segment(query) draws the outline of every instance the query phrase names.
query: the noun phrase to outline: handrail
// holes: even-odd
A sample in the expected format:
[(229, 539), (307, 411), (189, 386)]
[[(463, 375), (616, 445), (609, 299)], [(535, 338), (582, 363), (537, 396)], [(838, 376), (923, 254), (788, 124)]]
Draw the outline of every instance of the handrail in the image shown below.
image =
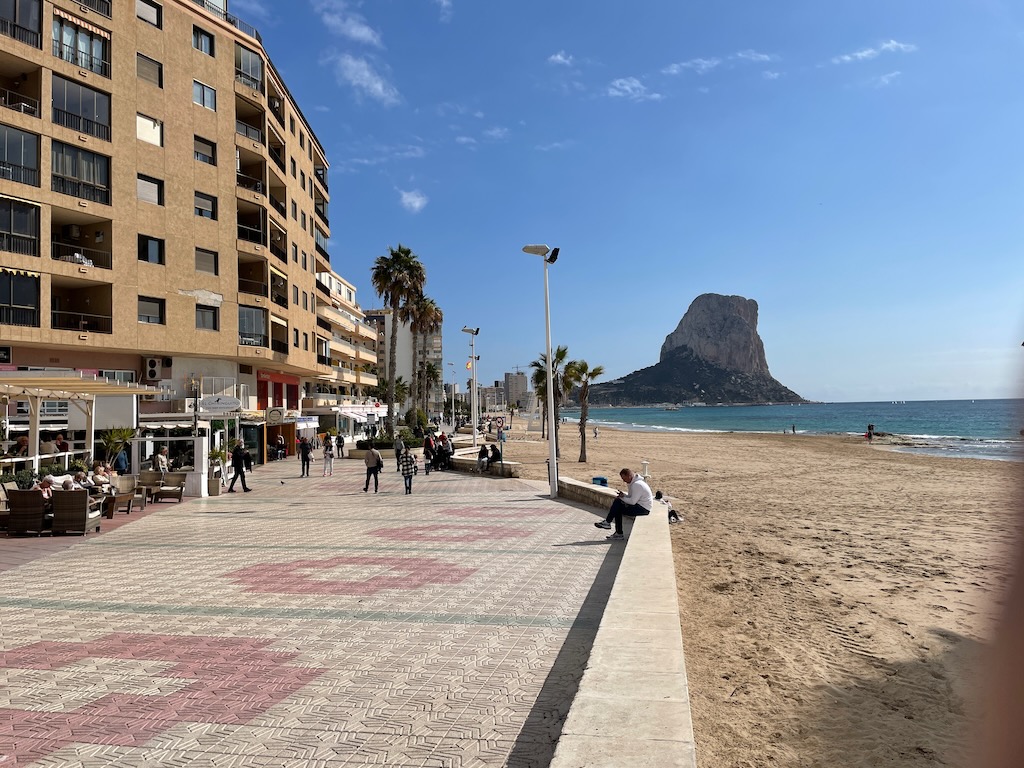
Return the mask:
[(12, 110), (35, 117), (39, 117), (39, 101), (30, 97), (5, 89), (0, 88), (0, 105)]
[(35, 256), (39, 256), (39, 243), (38, 238), (22, 235), (15, 233), (0, 231), (0, 251), (22, 255)]
[(38, 308), (30, 308), (16, 307), (0, 305), (0, 325), (8, 325), (30, 327), (40, 327), (40, 312)]
[(262, 130), (236, 119), (236, 133), (243, 135), (252, 140), (259, 142), (260, 144), (264, 143)]
[(243, 278), (238, 278), (238, 288), (239, 292), (253, 295), (257, 295), (265, 297), (268, 295), (267, 283)]
[(53, 55), (65, 61), (89, 70), (109, 79), (111, 66), (110, 62), (65, 44), (58, 40), (53, 40)]
[(262, 194), (264, 185), (263, 181), (246, 175), (241, 173), (236, 173), (236, 183), (239, 187)]
[(40, 32), (28, 29), (19, 25), (8, 19), (0, 18), (0, 34), (9, 37), (38, 49), (41, 48), (41, 36)]
[(193, 0), (194, 3), (227, 22), (243, 33), (253, 38), (262, 44), (262, 39), (259, 33), (255, 27), (239, 19), (208, 0)]
[(52, 329), (83, 331), (112, 334), (112, 316), (86, 313), (63, 311), (51, 311), (51, 325)]
[(56, 192), (103, 204), (110, 205), (110, 190), (81, 180), (52, 174), (52, 190)]
[(112, 253), (89, 248), (84, 248), (74, 244), (53, 241), (51, 251), (52, 259), (107, 269), (112, 269)]
[(53, 107), (53, 122), (58, 125), (91, 135), (106, 141), (110, 141), (111, 133), (110, 126), (95, 121), (65, 110)]
[(260, 244), (265, 244), (265, 232), (260, 228), (248, 226), (240, 223), (237, 225), (238, 233), (238, 239), (244, 240)]
[(16, 182), (38, 187), (39, 185), (39, 172), (37, 168), (31, 168), (7, 161), (0, 161), (0, 179), (8, 179)]
[(235, 80), (248, 87), (261, 93), (263, 92), (263, 85), (262, 81), (237, 68), (235, 70)]

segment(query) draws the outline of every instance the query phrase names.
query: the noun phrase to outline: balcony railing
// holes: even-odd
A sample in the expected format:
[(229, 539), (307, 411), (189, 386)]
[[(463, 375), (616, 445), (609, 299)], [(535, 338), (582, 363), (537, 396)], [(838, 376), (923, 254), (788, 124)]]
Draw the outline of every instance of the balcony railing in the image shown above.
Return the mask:
[(279, 293), (272, 293), (270, 297), (273, 302), (279, 306), (286, 308), (288, 307), (288, 300), (287, 296)]
[(243, 278), (238, 278), (238, 292), (266, 297), (268, 296), (268, 288), (265, 282), (256, 281)]
[(263, 133), (260, 129), (249, 125), (239, 120), (236, 120), (236, 133), (237, 133), (261, 144), (264, 144)]
[(9, 37), (38, 49), (41, 48), (41, 36), (39, 32), (31, 30), (16, 24), (8, 19), (0, 18), (0, 34)]
[(39, 172), (37, 168), (31, 168), (5, 161), (0, 161), (0, 179), (6, 179), (25, 184), (38, 187), (39, 185)]
[(321, 183), (325, 190), (329, 189), (328, 185), (327, 176), (327, 169), (322, 167), (314, 167), (314, 175), (319, 182)]
[(54, 174), (52, 174), (52, 191), (103, 204), (110, 205), (110, 190), (91, 183)]
[(227, 22), (243, 33), (262, 43), (262, 39), (255, 27), (226, 12), (220, 7), (214, 3), (207, 0), (193, 0), (194, 3)]
[(238, 342), (240, 346), (267, 347), (269, 346), (269, 340), (267, 335), (263, 334), (248, 333), (240, 332)]
[(287, 217), (286, 207), (284, 203), (276, 199), (272, 195), (268, 194), (268, 198), (271, 205), (282, 217)]
[(261, 80), (236, 68), (235, 73), (235, 80), (240, 83), (249, 88), (263, 93), (263, 84)]
[(268, 152), (275, 165), (277, 165), (282, 172), (285, 172), (285, 165), (283, 157), (278, 149), (268, 145)]
[(315, 203), (314, 208), (315, 212), (320, 219), (329, 227), (329, 221), (327, 213), (327, 205), (323, 203)]
[(22, 255), (35, 256), (39, 256), (39, 245), (38, 238), (7, 232), (0, 232), (0, 251)]
[(288, 354), (288, 350), (289, 351), (287, 342), (273, 339), (271, 341), (271, 348), (273, 351)]
[(40, 327), (40, 313), (38, 308), (27, 308), (4, 305), (0, 305), (0, 325), (6, 325), (32, 327)]
[(58, 330), (70, 330), (112, 334), (112, 316), (64, 311), (51, 311), (51, 328)]
[(110, 79), (110, 62), (63, 43), (59, 40), (53, 40), (53, 55), (61, 59)]
[(318, 291), (330, 297), (330, 288), (319, 280), (315, 280), (315, 284)]
[(52, 259), (78, 264), (106, 269), (112, 269), (112, 254), (94, 249), (84, 248), (74, 244), (64, 243), (54, 241), (52, 245)]
[(14, 111), (36, 117), (40, 117), (39, 108), (39, 102), (34, 99), (6, 89), (0, 89), (0, 105)]
[(329, 322), (320, 317), (316, 317), (316, 323), (318, 327), (328, 332), (332, 332), (333, 328)]
[(111, 5), (110, 0), (75, 0), (78, 4), (89, 8), (111, 19)]
[(53, 122), (58, 125), (91, 135), (106, 141), (110, 141), (111, 131), (110, 126), (106, 125), (67, 111), (53, 107)]
[(271, 251), (277, 258), (287, 264), (287, 252), (281, 245), (272, 240), (271, 241), (269, 246)]
[(262, 180), (239, 173), (236, 173), (236, 182), (237, 186), (260, 194), (264, 193), (264, 183)]
[(320, 365), (331, 366), (332, 362), (330, 357), (322, 354), (317, 354), (317, 363)]
[(239, 223), (237, 226), (238, 234), (238, 239), (259, 244), (265, 244), (265, 234), (263, 230), (257, 227), (253, 227)]

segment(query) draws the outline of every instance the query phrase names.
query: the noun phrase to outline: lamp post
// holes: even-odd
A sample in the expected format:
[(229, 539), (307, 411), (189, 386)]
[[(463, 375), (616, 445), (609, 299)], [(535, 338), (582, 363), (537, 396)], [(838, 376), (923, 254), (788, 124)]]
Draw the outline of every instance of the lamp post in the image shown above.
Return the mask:
[(193, 408), (193, 418), (192, 437), (198, 436), (198, 413), (201, 384), (200, 380), (193, 373), (189, 375), (187, 383), (194, 399)]
[(456, 377), (456, 370), (454, 362), (448, 362), (447, 365), (451, 367), (452, 378), (451, 401), (451, 414), (452, 418), (451, 423), (451, 432), (454, 433), (456, 421), (455, 412), (455, 399)]
[(475, 352), (475, 338), (479, 334), (480, 328), (472, 328), (465, 326), (462, 331), (471, 335), (471, 340), (472, 389), (471, 394), (471, 421), (473, 440), (473, 448), (477, 447), (478, 400), (477, 381), (477, 362)]
[(549, 472), (550, 498), (558, 498), (558, 479), (554, 416), (554, 387), (553, 382), (550, 313), (548, 269), (549, 264), (555, 263), (559, 254), (559, 248), (550, 249), (547, 245), (525, 245), (522, 250), (526, 253), (539, 256), (543, 259), (544, 267), (545, 314), (546, 334), (546, 365), (547, 409), (549, 453)]

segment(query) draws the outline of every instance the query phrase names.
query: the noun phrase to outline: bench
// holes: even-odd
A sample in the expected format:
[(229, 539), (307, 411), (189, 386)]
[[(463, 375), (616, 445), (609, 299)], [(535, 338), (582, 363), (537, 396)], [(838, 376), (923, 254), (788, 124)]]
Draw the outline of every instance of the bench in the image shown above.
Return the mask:
[(139, 476), (139, 484), (145, 488), (150, 500), (156, 502), (166, 499), (175, 499), (180, 503), (183, 497), (187, 472), (169, 472), (163, 473), (151, 470), (142, 470)]

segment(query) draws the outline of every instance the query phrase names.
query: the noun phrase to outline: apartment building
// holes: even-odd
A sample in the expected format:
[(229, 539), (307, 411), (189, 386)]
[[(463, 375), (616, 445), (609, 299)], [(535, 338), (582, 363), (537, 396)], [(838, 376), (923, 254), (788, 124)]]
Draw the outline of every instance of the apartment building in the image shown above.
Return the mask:
[(504, 375), (504, 392), (505, 402), (514, 406), (518, 404), (525, 406), (527, 401), (528, 385), (528, 379), (526, 373), (521, 371), (507, 372)]
[[(416, 360), (414, 360), (413, 334), (408, 324), (403, 322), (399, 324), (396, 343), (396, 375), (402, 377), (407, 384), (412, 384), (414, 366), (425, 364), (432, 364), (443, 378), (444, 372), (442, 334), (440, 329), (435, 333), (418, 334), (415, 343)], [(387, 308), (366, 310), (365, 314), (367, 322), (375, 324), (379, 334), (378, 349), (379, 360), (378, 367), (381, 382), (386, 383), (386, 370), (389, 360), (389, 347), (391, 336), (392, 310)], [(443, 388), (439, 385), (432, 388), (429, 398), (430, 415), (440, 413), (443, 406)], [(398, 404), (400, 412), (404, 413), (410, 402)]]
[(166, 399), (140, 404), (141, 410), (183, 414), (199, 392), (238, 395), (249, 439), (266, 440), (268, 428), (289, 435), (311, 423), (302, 406), (314, 407), (313, 392), (336, 395), (334, 404), (357, 401), (374, 378), (357, 370), (373, 357), (377, 334), (365, 326), (352, 286), (332, 270), (329, 257), (328, 164), (325, 152), (265, 50), (259, 32), (212, 0), (51, 0), (0, 2), (0, 351), (4, 369), (45, 368), (88, 370), (165, 387)]

